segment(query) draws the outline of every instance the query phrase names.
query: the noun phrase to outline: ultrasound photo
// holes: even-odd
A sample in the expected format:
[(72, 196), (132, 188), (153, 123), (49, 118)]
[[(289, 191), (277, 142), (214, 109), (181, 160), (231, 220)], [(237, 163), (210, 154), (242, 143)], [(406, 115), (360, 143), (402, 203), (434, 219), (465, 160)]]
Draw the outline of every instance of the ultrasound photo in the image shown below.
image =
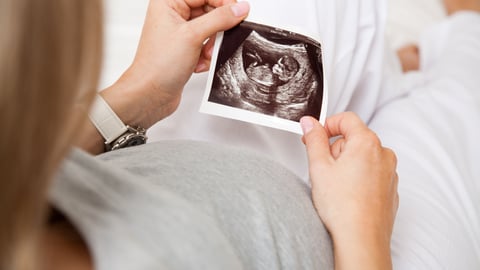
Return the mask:
[(320, 43), (308, 37), (288, 31), (251, 22), (242, 22), (240, 25), (224, 33), (219, 46), (212, 77), (207, 101), (214, 103), (288, 120), (298, 122), (302, 116), (309, 115), (319, 119), (324, 95), (324, 87), (322, 57), (322, 49)]

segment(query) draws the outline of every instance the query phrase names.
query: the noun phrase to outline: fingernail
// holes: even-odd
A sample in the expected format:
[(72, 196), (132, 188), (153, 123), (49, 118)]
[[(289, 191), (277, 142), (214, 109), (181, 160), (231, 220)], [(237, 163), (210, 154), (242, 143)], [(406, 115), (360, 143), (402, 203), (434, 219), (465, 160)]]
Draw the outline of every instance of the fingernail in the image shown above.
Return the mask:
[(302, 117), (300, 120), (300, 122), (302, 129), (304, 135), (308, 133), (313, 129), (314, 125), (313, 120), (309, 117)]
[(208, 68), (206, 64), (205, 63), (201, 63), (199, 64), (198, 64), (195, 70), (195, 72), (203, 72), (207, 70)]
[(250, 7), (248, 3), (249, 2), (241, 1), (243, 2), (239, 2), (232, 6), (231, 5), (231, 9), (233, 13), (236, 17), (242, 17), (246, 15), (249, 11)]
[(206, 53), (208, 58), (211, 58), (213, 54), (213, 51), (214, 47), (212, 47), (208, 49)]

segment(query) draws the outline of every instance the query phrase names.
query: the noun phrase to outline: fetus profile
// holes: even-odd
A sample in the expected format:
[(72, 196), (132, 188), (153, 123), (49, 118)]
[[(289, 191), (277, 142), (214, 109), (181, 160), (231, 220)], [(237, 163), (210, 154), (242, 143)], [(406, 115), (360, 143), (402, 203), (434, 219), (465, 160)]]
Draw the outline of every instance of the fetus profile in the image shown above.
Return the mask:
[(264, 61), (261, 56), (256, 53), (248, 53), (245, 57), (254, 59), (253, 60), (246, 69), (246, 73), (249, 78), (254, 81), (260, 84), (267, 86), (278, 86), (284, 84), (294, 77), (294, 75), (298, 72), (299, 68), (299, 63), (292, 57), (287, 55), (283, 56), (277, 60), (274, 64), (270, 63)]

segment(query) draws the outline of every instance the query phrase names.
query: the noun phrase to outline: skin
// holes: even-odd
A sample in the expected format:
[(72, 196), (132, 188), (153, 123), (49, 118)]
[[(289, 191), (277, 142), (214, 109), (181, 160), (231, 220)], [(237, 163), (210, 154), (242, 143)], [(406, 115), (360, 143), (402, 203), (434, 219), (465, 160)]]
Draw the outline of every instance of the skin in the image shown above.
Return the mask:
[[(350, 112), (340, 114), (327, 119), (324, 127), (312, 117), (305, 117), (300, 120), (305, 134), (303, 140), (307, 149), (313, 201), (317, 211), (332, 237), (334, 247), (335, 269), (391, 269), (390, 242), (394, 221), (399, 201), (397, 191), (398, 177), (396, 173), (396, 158), (394, 153), (389, 149), (382, 147), (380, 140), (355, 114)], [(334, 143), (330, 144), (330, 139), (339, 136)]]
[(480, 12), (480, 1), (478, 0), (443, 0), (448, 15), (451, 15), (457, 12), (464, 11), (469, 11)]
[(69, 222), (59, 222), (59, 223), (45, 227), (40, 239), (39, 240), (40, 252), (39, 257), (41, 260), (39, 263), (39, 269), (58, 270), (62, 269), (69, 270), (87, 270), (94, 269), (93, 262), (87, 246), (81, 236)]
[(419, 49), (417, 45), (413, 44), (409, 45), (407, 45), (397, 50), (397, 55), (399, 58), (402, 68), (403, 72), (407, 72), (419, 70), (420, 66), (420, 58)]

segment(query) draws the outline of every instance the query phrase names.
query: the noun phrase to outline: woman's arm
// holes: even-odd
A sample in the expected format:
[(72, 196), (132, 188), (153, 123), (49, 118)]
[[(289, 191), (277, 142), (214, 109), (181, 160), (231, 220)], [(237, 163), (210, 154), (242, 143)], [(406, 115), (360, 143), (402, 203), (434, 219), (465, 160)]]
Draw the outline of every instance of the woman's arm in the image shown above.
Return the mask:
[[(342, 113), (328, 119), (324, 128), (314, 119), (310, 117), (302, 118), (301, 123), (305, 134), (303, 138), (307, 148), (313, 199), (317, 211), (333, 239), (335, 262), (335, 269), (391, 269), (390, 240), (398, 204), (396, 164), (395, 154), (389, 149), (383, 147), (377, 136), (353, 113)], [(339, 136), (335, 142), (330, 144), (330, 138)]]
[[(175, 111), (180, 101), (183, 88), (193, 72), (203, 72), (208, 70), (214, 42), (214, 36), (217, 32), (229, 29), (239, 23), (247, 16), (249, 9), (248, 3), (244, 2), (236, 3), (236, 0), (151, 0), (148, 9), (141, 37), (135, 58), (132, 64), (115, 84), (100, 93), (114, 111), (125, 124), (147, 128), (166, 117)], [(84, 130), (79, 139), (77, 145), (92, 153), (100, 153), (104, 151), (103, 139), (94, 126), (90, 123), (86, 123)]]

